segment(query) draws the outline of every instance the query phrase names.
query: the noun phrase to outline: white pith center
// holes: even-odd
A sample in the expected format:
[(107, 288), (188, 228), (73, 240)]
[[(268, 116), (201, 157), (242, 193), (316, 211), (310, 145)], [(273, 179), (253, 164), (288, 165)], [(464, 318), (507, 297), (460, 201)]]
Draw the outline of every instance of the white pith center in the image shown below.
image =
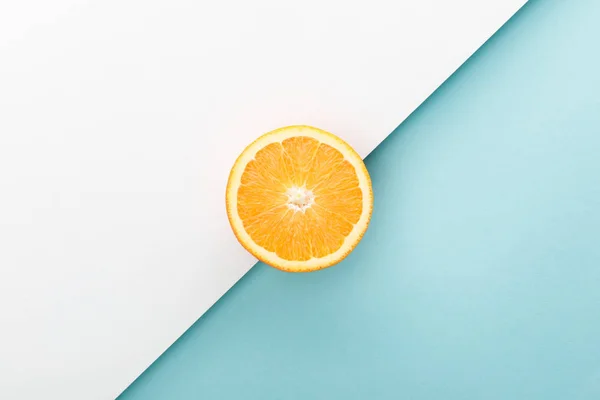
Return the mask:
[(286, 193), (288, 197), (288, 207), (296, 211), (300, 211), (305, 212), (314, 202), (314, 195), (311, 190), (306, 189), (305, 187), (300, 187), (294, 186), (289, 188)]

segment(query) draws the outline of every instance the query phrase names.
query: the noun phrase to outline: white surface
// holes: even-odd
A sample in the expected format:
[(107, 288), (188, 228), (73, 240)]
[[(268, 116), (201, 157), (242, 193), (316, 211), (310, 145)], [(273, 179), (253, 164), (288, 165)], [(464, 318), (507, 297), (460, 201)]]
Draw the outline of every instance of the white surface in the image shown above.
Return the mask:
[(259, 134), (279, 126), (298, 123), (316, 125), (340, 135), (366, 156), (523, 4), (525, 0), (455, 0), (371, 1), (313, 0), (291, 1), (113, 0), (0, 0), (0, 399), (112, 399), (123, 390), (256, 262), (238, 245), (230, 231), (225, 214), (224, 189), (229, 169), (238, 153)]

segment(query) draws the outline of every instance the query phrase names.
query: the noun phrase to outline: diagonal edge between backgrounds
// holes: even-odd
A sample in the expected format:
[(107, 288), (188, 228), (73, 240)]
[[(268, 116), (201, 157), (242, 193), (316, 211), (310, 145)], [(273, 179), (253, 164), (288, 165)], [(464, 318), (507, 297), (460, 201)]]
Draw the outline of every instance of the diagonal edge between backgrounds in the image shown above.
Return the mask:
[[(398, 131), (401, 126), (409, 122), (422, 108), (426, 104), (434, 100), (436, 94), (442, 90), (454, 76), (458, 75), (484, 51), (496, 41), (500, 39), (499, 35), (514, 24), (515, 19), (521, 14), (527, 10), (534, 1), (524, 0), (523, 5), (508, 17), (506, 21), (494, 32), (486, 39), (482, 41), (474, 51), (444, 79), (442, 83), (430, 92), (417, 107), (406, 115), (401, 117), (400, 124), (375, 146), (364, 158), (365, 160), (392, 136)], [(158, 362), (163, 358), (170, 349), (180, 345), (189, 336), (192, 329), (200, 324), (204, 323), (219, 309), (229, 296), (231, 291), (242, 282), (248, 279), (257, 279), (260, 272), (256, 267), (261, 262), (257, 261), (253, 266), (225, 291), (221, 294), (219, 298), (201, 314), (197, 320), (191, 325), (144, 370), (117, 396), (117, 399), (124, 395), (145, 373), (155, 367)]]

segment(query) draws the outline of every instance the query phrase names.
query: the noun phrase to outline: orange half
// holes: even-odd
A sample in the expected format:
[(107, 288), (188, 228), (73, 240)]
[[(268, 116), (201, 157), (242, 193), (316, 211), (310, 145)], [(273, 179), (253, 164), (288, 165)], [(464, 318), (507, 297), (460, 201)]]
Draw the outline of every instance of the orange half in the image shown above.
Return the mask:
[(373, 205), (373, 196), (370, 178), (362, 159), (348, 144), (333, 134), (308, 126), (290, 126), (267, 133), (248, 146), (235, 162), (229, 177), (226, 193), (227, 214), (232, 228), (239, 242), (258, 259), (276, 268), (291, 272), (308, 272), (332, 266), (346, 257), (360, 241), (369, 224)]

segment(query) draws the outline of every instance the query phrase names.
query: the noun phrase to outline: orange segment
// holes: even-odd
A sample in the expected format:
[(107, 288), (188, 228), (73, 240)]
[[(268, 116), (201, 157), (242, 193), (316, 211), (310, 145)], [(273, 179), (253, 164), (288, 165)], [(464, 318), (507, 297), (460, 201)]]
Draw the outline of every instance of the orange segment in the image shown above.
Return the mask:
[(283, 152), (282, 156), (286, 163), (287, 171), (292, 184), (299, 187), (305, 185), (311, 171), (312, 165), (320, 145), (320, 142), (312, 138), (306, 137), (292, 137), (282, 141)]
[(227, 212), (231, 226), (240, 243), (256, 257), (268, 264), (286, 271), (312, 271), (330, 266), (344, 259), (361, 239), (369, 223), (373, 200), (370, 178), (361, 158), (350, 146), (334, 135), (316, 128), (305, 126), (291, 126), (274, 131), (262, 136), (244, 150), (232, 168), (227, 188)]

